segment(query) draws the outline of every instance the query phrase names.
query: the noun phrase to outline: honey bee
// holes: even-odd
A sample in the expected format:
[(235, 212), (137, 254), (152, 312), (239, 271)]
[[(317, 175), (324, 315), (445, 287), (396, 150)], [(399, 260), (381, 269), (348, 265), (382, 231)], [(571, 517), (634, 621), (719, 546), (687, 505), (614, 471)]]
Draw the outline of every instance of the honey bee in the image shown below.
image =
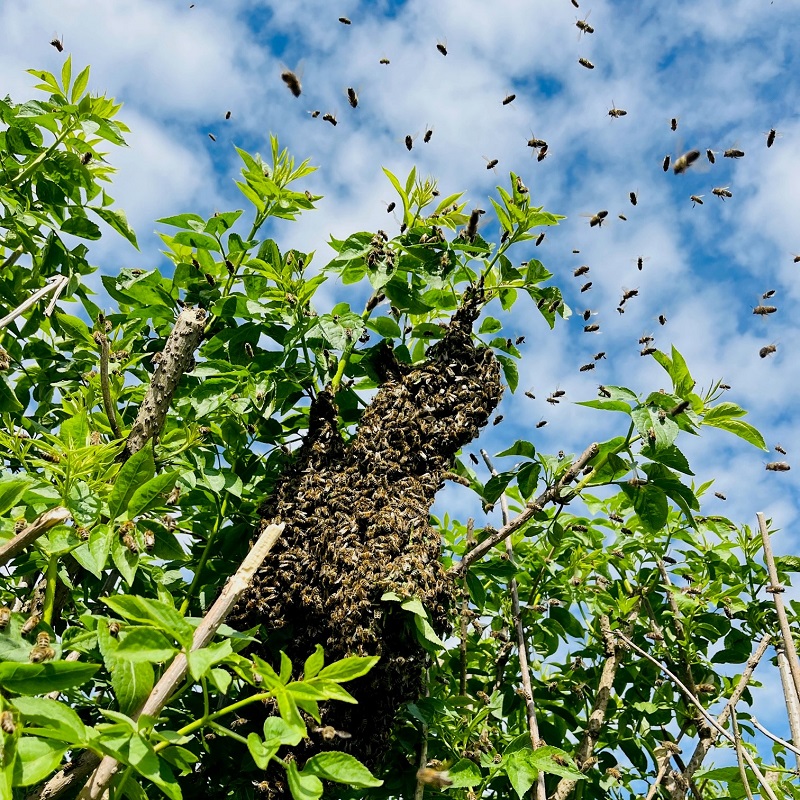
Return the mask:
[(87, 166), (91, 161), (93, 157), (92, 153), (87, 151), (81, 156), (80, 160), (82, 165)]
[(678, 124), (678, 118), (671, 118), (670, 123), (670, 127), (673, 132), (677, 130)]
[(592, 323), (594, 324), (585, 325), (584, 328), (584, 332), (590, 333), (599, 331), (600, 326), (598, 325), (600, 324)]
[(122, 536), (121, 540), (124, 545), (131, 553), (136, 554), (139, 552), (139, 547), (137, 541), (130, 533), (126, 533)]
[(477, 228), (480, 217), (486, 212), (482, 209), (476, 208), (471, 212), (465, 233), (467, 239), (473, 240), (477, 232)]
[(618, 214), (618, 218), (623, 221), (627, 221), (627, 217), (626, 216), (622, 214)]
[(537, 423), (535, 427), (539, 429), (547, 425), (548, 424), (546, 420), (542, 419)]
[(113, 638), (117, 638), (120, 630), (120, 626), (118, 622), (110, 622), (108, 628), (108, 632)]
[(16, 731), (16, 727), (13, 715), (11, 711), (5, 710), (0, 713), (0, 730), (9, 735), (13, 735)]
[(441, 771), (426, 767), (418, 769), (416, 774), (417, 780), (421, 783), (432, 786), (439, 789), (451, 786), (453, 782), (447, 770)]
[(608, 115), (613, 118), (617, 119), (626, 115), (627, 115), (627, 111), (623, 109), (616, 108), (612, 99), (612, 108), (609, 110)]
[(605, 219), (608, 215), (608, 210), (601, 210), (595, 214), (590, 217), (590, 227), (600, 227)]
[(390, 60), (387, 58), (381, 58), (379, 62), (379, 64), (384, 65), (388, 65), (390, 64)]
[(537, 238), (534, 245), (538, 247), (544, 240), (545, 238), (545, 233), (543, 232), (537, 236)]
[(800, 263), (800, 255), (793, 255), (793, 263)]
[(579, 8), (579, 5), (578, 0), (571, 0), (572, 3), (575, 8)]
[(552, 405), (556, 405), (560, 403), (559, 399), (551, 395), (547, 399), (546, 397), (546, 402), (547, 402)]
[(588, 273), (590, 269), (588, 265), (582, 265), (573, 271), (574, 277), (579, 277)]
[(617, 768), (613, 767), (606, 768), (606, 775), (611, 777), (618, 781), (621, 781), (622, 773)]
[(705, 196), (703, 195), (692, 195), (691, 194), (690, 199), (692, 202), (694, 208), (696, 204), (703, 205), (703, 201), (702, 198)]
[(212, 140), (210, 141), (216, 142), (216, 138), (214, 134), (210, 133), (208, 133), (208, 137)]
[(529, 390), (524, 392), (525, 396), (529, 398), (530, 399), (535, 400), (535, 396), (532, 391)]
[(744, 157), (745, 153), (741, 149), (731, 148), (724, 151), (723, 157), (736, 159)]
[(318, 727), (312, 728), (312, 732), (320, 734), (323, 740), (329, 742), (335, 740), (337, 737), (343, 739), (349, 739), (353, 737), (349, 732), (336, 730), (333, 726), (328, 725), (323, 727)]
[(775, 450), (783, 455), (786, 455), (786, 451), (780, 444), (776, 444), (774, 448)]
[(771, 471), (788, 471), (791, 469), (790, 465), (786, 462), (780, 461), (782, 462), (771, 462), (766, 465), (766, 470)]
[(547, 141), (533, 137), (526, 142), (528, 147), (536, 149), (547, 146)]
[(330, 113), (325, 113), (322, 118), (323, 120), (328, 122), (335, 127), (338, 123), (338, 122), (334, 114)]
[(553, 398), (554, 397), (560, 397), (558, 398), (565, 396), (566, 392), (565, 390), (557, 389), (552, 393)]
[(763, 359), (777, 351), (777, 345), (771, 344), (760, 348), (759, 352), (759, 356)]
[(51, 641), (49, 632), (43, 631), (37, 635), (36, 645), (40, 647), (45, 647), (49, 646)]
[(662, 314), (661, 313), (658, 317), (659, 322), (662, 326), (666, 324), (667, 320), (666, 316)]
[(225, 120), (230, 120), (231, 118), (232, 112), (229, 110), (228, 110), (225, 115)]
[[(625, 290), (624, 288), (621, 303), (622, 305), (628, 300), (634, 297), (638, 296), (638, 289)], [(640, 262), (643, 259), (639, 259)], [(641, 269), (641, 266), (638, 268)]]
[(301, 82), (296, 74), (290, 70), (286, 69), (281, 74), (281, 78), (287, 86), (295, 98), (300, 96), (302, 92)]
[(537, 162), (541, 162), (546, 158), (549, 151), (548, 146), (546, 145), (541, 147), (537, 156)]
[(772, 289), (762, 294), (762, 299), (770, 299), (775, 295), (776, 291), (776, 290)]
[(683, 400), (675, 406), (668, 411), (669, 416), (674, 417), (684, 412), (688, 409), (690, 405), (690, 401), (686, 400)]
[(638, 200), (637, 193), (633, 191), (632, 191), (630, 192), (629, 193), (629, 198), (630, 202), (633, 206), (637, 206)]
[(664, 158), (662, 166), (664, 172), (668, 172), (670, 165), (670, 156), (668, 153)]
[(63, 52), (64, 48), (63, 44), (63, 40), (56, 36), (50, 41), (51, 46), (53, 46), (59, 53)]
[(771, 148), (775, 141), (777, 134), (776, 130), (773, 128), (766, 134), (767, 138), (766, 143), (767, 148)]
[(576, 26), (579, 30), (579, 38), (582, 33), (591, 34), (595, 32), (593, 27), (587, 22), (589, 16), (591, 12), (582, 20), (576, 20)]
[(502, 105), (508, 105), (514, 101), (516, 97), (516, 93), (511, 93), (507, 95), (506, 95), (502, 101)]
[(436, 47), (439, 52), (444, 56), (447, 56), (448, 52), (446, 45), (446, 40), (443, 42), (438, 40)]
[(315, 119), (319, 117), (322, 111), (318, 110), (314, 110), (309, 112), (308, 112), (313, 119)]
[(495, 168), (499, 162), (499, 160), (497, 159), (489, 159), (484, 156), (484, 158), (487, 162), (486, 170), (487, 168), (487, 170)]
[(339, 17), (338, 20), (341, 23), (345, 25), (351, 25), (351, 21), (349, 18), (345, 17)]
[(358, 97), (356, 91), (352, 87), (348, 87), (346, 91), (349, 104), (352, 108), (356, 108), (358, 105)]
[(40, 616), (36, 614), (32, 614), (24, 623), (20, 630), (20, 636), (27, 636), (34, 630), (41, 620)]
[(712, 149), (707, 149), (706, 152), (707, 158), (708, 160), (712, 165), (715, 164), (715, 153)]
[(11, 609), (7, 606), (2, 606), (0, 609), (0, 630), (4, 630), (8, 625), (10, 621), (11, 617)]
[(154, 548), (155, 544), (155, 536), (154, 532), (146, 528), (143, 532), (145, 549), (147, 552), (151, 552)]
[(700, 150), (690, 150), (679, 157), (673, 164), (673, 170), (674, 174), (681, 174), (687, 171), (692, 164), (700, 157)]
[(611, 398), (611, 392), (603, 385), (598, 385), (598, 392), (601, 397)]
[(410, 135), (406, 135), (404, 139), (404, 142), (407, 149), (409, 152), (412, 148), (413, 146), (413, 137)]
[(643, 270), (643, 265), (646, 260), (649, 260), (649, 257), (645, 257), (639, 256), (636, 260), (638, 270), (641, 271)]
[(652, 347), (644, 347), (640, 352), (640, 356), (647, 356), (652, 354), (656, 352), (658, 348)]
[(592, 70), (596, 67), (592, 62), (585, 58), (581, 57), (578, 59), (578, 63), (582, 66), (588, 69)]
[(589, 363), (582, 365), (579, 370), (581, 372), (586, 372), (595, 369), (596, 365), (594, 362), (589, 362)]
[(395, 208), (397, 204), (393, 201), (387, 205), (387, 213), (391, 213)]
[(606, 355), (605, 351), (601, 351), (595, 354), (594, 353), (593, 360), (596, 361), (607, 358), (606, 357)]
[(40, 663), (43, 661), (54, 659), (56, 654), (54, 649), (48, 646), (42, 646), (36, 645), (31, 650), (29, 654), (29, 660), (33, 663)]
[(580, 290), (581, 294), (582, 293), (587, 291), (592, 288), (593, 282), (589, 281), (582, 286)]
[(551, 760), (555, 763), (561, 766), (568, 766), (568, 761), (564, 757), (558, 754), (551, 754)]
[(769, 305), (759, 305), (753, 308), (753, 315), (759, 315), (763, 316), (771, 314), (777, 312), (777, 307)]
[[(519, 176), (517, 176), (516, 181), (516, 188), (518, 193), (522, 194), (526, 194), (529, 192), (528, 187), (525, 186)], [(544, 233), (539, 235), (543, 237)], [(538, 242), (538, 236), (537, 239)]]
[(719, 499), (723, 501), (727, 499), (725, 495), (719, 492), (715, 492), (714, 495)]
[(712, 194), (719, 197), (724, 201), (725, 198), (732, 198), (732, 192), (726, 187), (717, 187), (712, 189)]
[(433, 133), (433, 129), (431, 127), (430, 129), (426, 129), (423, 139), (424, 144), (425, 143), (429, 143), (432, 137)]

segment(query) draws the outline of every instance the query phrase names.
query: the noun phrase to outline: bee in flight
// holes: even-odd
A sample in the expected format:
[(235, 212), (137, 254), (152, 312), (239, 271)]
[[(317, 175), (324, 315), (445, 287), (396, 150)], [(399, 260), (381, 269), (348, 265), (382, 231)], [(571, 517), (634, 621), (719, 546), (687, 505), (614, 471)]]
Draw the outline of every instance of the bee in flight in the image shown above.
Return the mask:
[(617, 119), (627, 115), (627, 111), (623, 109), (616, 108), (612, 99), (612, 108), (608, 111), (608, 115), (613, 118)]
[(718, 187), (712, 189), (712, 194), (718, 197), (724, 201), (726, 197), (727, 198), (732, 198), (732, 192), (726, 187)]
[(294, 97), (299, 97), (302, 92), (302, 87), (298, 76), (290, 70), (286, 69), (281, 74), (281, 78), (290, 90)]
[(696, 204), (703, 205), (703, 201), (702, 199), (704, 195), (692, 195), (691, 194), (690, 199), (692, 202), (694, 208)]
[(680, 156), (673, 164), (673, 170), (674, 174), (682, 174), (700, 157), (700, 150), (691, 150)]
[(584, 67), (588, 69), (592, 70), (596, 67), (592, 62), (585, 58), (582, 57), (578, 59), (578, 63)]

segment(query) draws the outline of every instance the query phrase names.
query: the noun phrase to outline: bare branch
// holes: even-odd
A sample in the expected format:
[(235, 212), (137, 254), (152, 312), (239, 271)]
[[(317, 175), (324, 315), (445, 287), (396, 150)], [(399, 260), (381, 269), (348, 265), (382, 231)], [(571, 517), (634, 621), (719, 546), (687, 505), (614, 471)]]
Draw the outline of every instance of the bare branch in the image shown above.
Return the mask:
[(70, 518), (71, 514), (66, 508), (58, 506), (45, 512), (16, 535), (9, 541), (0, 547), (0, 565), (3, 565), (33, 542), (41, 535)]
[(122, 434), (117, 421), (116, 412), (116, 408), (111, 395), (109, 377), (109, 368), (110, 350), (107, 338), (104, 333), (98, 331), (94, 333), (93, 337), (100, 347), (100, 372), (101, 390), (105, 412), (115, 439), (122, 439)]
[(451, 567), (448, 572), (452, 575), (457, 575), (466, 571), (473, 562), (483, 557), (491, 548), (511, 535), (548, 504), (552, 502), (565, 502), (572, 493), (564, 491), (582, 469), (599, 451), (598, 443), (592, 443), (556, 482), (546, 488), (538, 498), (529, 502), (523, 512), (500, 529), (492, 534), (470, 551), (465, 554), (461, 561)]
[(750, 720), (757, 729), (766, 736), (790, 751), (800, 756), (800, 748), (795, 746), (771, 732), (758, 722), (755, 717), (751, 717)]
[(140, 450), (149, 439), (157, 437), (163, 425), (174, 393), (182, 376), (189, 368), (193, 359), (193, 354), (199, 343), (203, 333), (206, 314), (203, 309), (190, 309), (186, 308), (178, 315), (175, 325), (166, 343), (135, 421), (132, 427), (122, 456), (123, 461)]
[[(788, 714), (788, 719), (793, 741), (800, 742), (800, 701), (794, 689), (790, 667), (790, 663), (782, 646), (778, 645), (776, 649), (777, 661)], [(796, 755), (796, 766), (800, 771), (800, 752), (792, 748)]]
[(64, 276), (55, 276), (50, 278), (45, 286), (34, 293), (16, 308), (0, 320), (0, 329), (4, 328), (15, 319), (23, 314), (40, 300), (49, 294), (53, 292), (53, 297), (45, 313), (49, 315), (57, 299), (68, 283), (68, 279)]
[(739, 728), (735, 712), (731, 716), (731, 723), (734, 737), (735, 747), (740, 775), (745, 792), (747, 796), (748, 800), (754, 800), (747, 775), (743, 754), (742, 742)]

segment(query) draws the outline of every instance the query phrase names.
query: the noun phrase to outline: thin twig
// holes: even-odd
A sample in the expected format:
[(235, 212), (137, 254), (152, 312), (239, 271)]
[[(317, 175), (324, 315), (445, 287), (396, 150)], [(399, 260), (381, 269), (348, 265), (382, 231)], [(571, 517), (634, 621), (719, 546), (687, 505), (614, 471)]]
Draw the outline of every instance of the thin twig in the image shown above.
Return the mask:
[(658, 769), (654, 782), (650, 786), (647, 794), (645, 800), (653, 800), (664, 777), (670, 761), (670, 753), (664, 747), (660, 748), (656, 748), (656, 752), (662, 751), (659, 758), (657, 755)]
[(567, 501), (572, 493), (564, 491), (588, 462), (597, 455), (599, 448), (598, 443), (592, 443), (580, 456), (563, 474), (560, 479), (549, 486), (536, 499), (529, 502), (524, 511), (499, 530), (492, 534), (470, 551), (464, 555), (461, 561), (451, 567), (448, 573), (455, 575), (465, 572), (473, 562), (481, 558), (497, 544), (512, 534), (543, 509), (549, 502)]
[(0, 565), (5, 564), (16, 555), (23, 550), (40, 536), (57, 525), (61, 524), (70, 518), (71, 513), (68, 509), (59, 506), (45, 512), (22, 530), (0, 548)]
[[(283, 531), (284, 524), (270, 525), (266, 527), (235, 573), (231, 576), (218, 597), (194, 633), (191, 651), (201, 649), (209, 643), (239, 598), (248, 587), (255, 572), (260, 566)], [(140, 709), (132, 715), (134, 720), (145, 714), (157, 718), (171, 696), (183, 679), (188, 667), (186, 653), (179, 653), (165, 671)], [(78, 796), (82, 800), (98, 800), (106, 794), (109, 785), (120, 766), (116, 759), (106, 756), (100, 762)], [(67, 790), (75, 781), (70, 779), (71, 772), (65, 775), (58, 773), (39, 791), (28, 798), (53, 798), (58, 796), (47, 788), (58, 779), (59, 793)]]
[[(423, 770), (427, 765), (428, 755), (428, 728), (427, 724), (423, 722), (422, 727), (422, 739), (420, 747), (419, 771)], [(424, 794), (425, 784), (418, 776), (415, 789), (414, 800), (422, 800)], [(429, 696), (429, 674), (426, 669), (425, 696)]]
[[(46, 285), (34, 293), (16, 308), (0, 320), (0, 329), (4, 328), (15, 319), (23, 314), (40, 300), (49, 294), (54, 292), (54, 299), (57, 299), (68, 283), (68, 279), (64, 276), (53, 276)], [(52, 309), (53, 301), (47, 308)]]
[[(461, 696), (466, 696), (467, 668), (467, 622), (469, 607), (469, 593), (465, 578), (462, 590), (463, 594), (462, 605), (460, 620), (460, 678), (459, 683)], [(469, 518), (467, 523), (466, 542), (467, 549), (471, 548), (474, 544), (474, 522), (473, 518)]]
[(734, 738), (735, 747), (740, 775), (745, 792), (747, 796), (748, 800), (754, 800), (747, 775), (745, 766), (740, 732), (735, 712), (731, 716), (731, 722)]
[[(777, 645), (776, 650), (777, 662), (788, 715), (788, 719), (793, 741), (800, 742), (800, 702), (795, 691), (791, 675), (789, 661), (782, 645)], [(800, 755), (796, 752), (796, 766), (800, 771)]]
[(795, 754), (800, 756), (800, 748), (795, 746), (771, 732), (758, 722), (756, 718), (751, 716), (750, 720), (753, 724), (761, 733)]
[[(753, 673), (759, 662), (765, 653), (772, 638), (770, 634), (764, 634), (756, 650), (749, 660), (730, 698), (717, 718), (717, 723), (721, 726), (725, 724), (748, 685)], [(683, 772), (684, 778), (691, 783), (694, 774), (701, 765), (705, 757), (718, 738), (717, 730), (708, 729), (707, 734), (701, 736), (693, 754)], [(674, 798), (683, 797), (685, 793), (680, 793)]]
[(24, 251), (23, 245), (18, 245), (5, 260), (0, 267), (0, 271), (14, 265)]
[[(512, 576), (509, 589), (512, 602), (512, 618), (517, 636), (518, 654), (521, 675), (523, 696), (525, 700), (531, 746), (534, 751), (544, 744), (540, 736), (536, 714), (536, 709), (530, 677), (529, 661), (527, 643), (521, 617), (517, 579)], [(509, 526), (510, 518), (507, 499), (504, 491), (500, 498), (503, 527)], [(539, 771), (537, 778), (537, 800), (546, 800), (546, 792), (543, 771)], [(492, 476), (497, 475), (487, 451), (481, 448), (481, 455)], [(505, 537), (505, 550), (509, 561), (513, 556), (513, 548), (509, 537)]]
[[(698, 698), (691, 694), (688, 689), (677, 676), (652, 656), (633, 642), (618, 630), (615, 635), (622, 640), (626, 645), (656, 666), (676, 684), (683, 693), (688, 701), (697, 708), (710, 725), (721, 735), (733, 743), (735, 737), (723, 728), (704, 708)], [(743, 749), (742, 753), (743, 757), (756, 776), (764, 791), (771, 800), (778, 800), (771, 787), (747, 751)]]
[(786, 613), (782, 596), (784, 588), (779, 582), (778, 575), (765, 518), (763, 512), (757, 512), (757, 518), (763, 545), (765, 560), (771, 585), (766, 590), (772, 593), (784, 646), (796, 694), (800, 698), (800, 664)]
[(100, 347), (100, 377), (102, 398), (105, 412), (115, 439), (122, 439), (122, 434), (116, 416), (116, 408), (111, 395), (109, 376), (109, 369), (110, 349), (106, 335), (100, 331), (96, 331), (93, 337)]

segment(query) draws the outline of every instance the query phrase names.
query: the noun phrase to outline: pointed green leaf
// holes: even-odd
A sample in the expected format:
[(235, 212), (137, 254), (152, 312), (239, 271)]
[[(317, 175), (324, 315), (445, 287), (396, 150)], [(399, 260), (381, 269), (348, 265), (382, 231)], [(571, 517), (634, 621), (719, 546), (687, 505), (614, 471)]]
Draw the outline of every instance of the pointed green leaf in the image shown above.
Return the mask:
[(324, 667), (318, 674), (318, 679), (323, 679), (339, 683), (353, 680), (367, 674), (378, 661), (378, 657), (351, 656)]
[(155, 464), (151, 447), (144, 447), (128, 459), (123, 465), (114, 484), (109, 501), (109, 517), (113, 520), (119, 518), (126, 510), (129, 502), (135, 491), (155, 476)]
[(96, 214), (134, 246), (137, 250), (139, 249), (135, 232), (128, 223), (126, 215), (122, 210), (116, 209), (89, 206)]
[(323, 792), (323, 785), (319, 778), (314, 775), (304, 775), (299, 772), (295, 761), (289, 761), (286, 766), (286, 771), (289, 787), (294, 800), (319, 800)]
[(59, 742), (34, 736), (23, 736), (16, 742), (17, 757), (13, 764), (13, 786), (28, 786), (44, 780), (59, 764), (64, 753), (69, 746)]
[(356, 788), (378, 787), (382, 785), (383, 781), (377, 778), (359, 761), (351, 755), (337, 751), (328, 751), (317, 754), (307, 761), (303, 770), (303, 775), (310, 774), (328, 780), (346, 784)]

